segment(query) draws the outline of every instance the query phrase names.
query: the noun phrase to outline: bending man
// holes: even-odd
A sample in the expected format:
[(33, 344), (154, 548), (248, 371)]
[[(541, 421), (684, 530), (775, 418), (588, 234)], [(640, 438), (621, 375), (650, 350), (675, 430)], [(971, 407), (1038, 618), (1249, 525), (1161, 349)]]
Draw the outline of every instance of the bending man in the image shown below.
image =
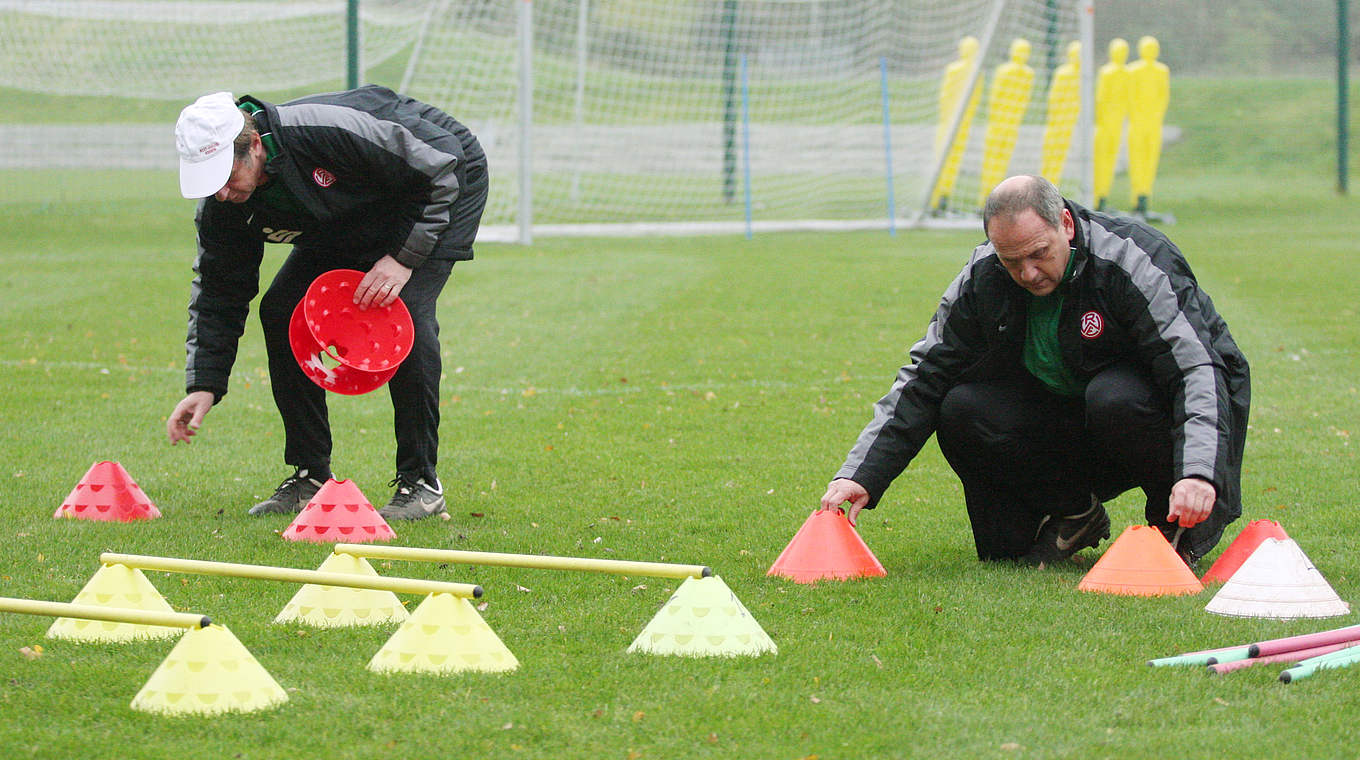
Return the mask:
[(195, 217), (199, 245), (190, 296), (185, 397), (166, 420), (170, 442), (189, 441), (212, 406), (224, 397), (251, 299), (257, 294), (264, 243), (293, 245), (260, 303), (272, 390), (285, 430), (284, 461), (295, 468), (270, 498), (252, 507), (249, 514), (299, 512), (331, 474), (331, 438), (325, 393), (300, 370), (289, 349), (288, 328), (292, 311), (316, 276), (338, 268), (365, 271), (353, 300), (362, 309), (403, 300), (413, 319), (414, 348), (388, 384), (394, 411), (396, 470), (394, 498), (379, 511), (388, 519), (416, 519), (446, 512), (443, 490), (436, 473), (441, 365), (435, 304), (456, 260), (469, 260), (487, 196), (487, 164), (480, 144), (466, 127), (438, 109), (380, 87), (368, 86), (355, 90), (317, 95), (277, 105), (246, 96), (237, 101), (225, 92), (205, 96), (183, 110), (176, 127), (182, 195), (201, 199)]

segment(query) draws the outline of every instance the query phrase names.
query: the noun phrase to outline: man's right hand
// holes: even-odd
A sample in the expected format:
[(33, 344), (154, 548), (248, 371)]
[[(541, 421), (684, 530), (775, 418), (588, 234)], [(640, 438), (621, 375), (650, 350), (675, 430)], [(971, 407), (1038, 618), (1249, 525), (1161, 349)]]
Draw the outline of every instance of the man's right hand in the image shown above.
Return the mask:
[(214, 397), (212, 393), (207, 391), (193, 391), (179, 402), (167, 420), (166, 427), (168, 437), (172, 445), (181, 441), (189, 443), (192, 436), (196, 434), (206, 415), (212, 408)]
[(855, 527), (858, 514), (870, 502), (870, 496), (866, 489), (855, 481), (843, 478), (831, 481), (826, 491), (822, 497), (820, 509), (824, 511), (838, 508), (846, 502), (851, 503), (846, 512), (849, 523)]

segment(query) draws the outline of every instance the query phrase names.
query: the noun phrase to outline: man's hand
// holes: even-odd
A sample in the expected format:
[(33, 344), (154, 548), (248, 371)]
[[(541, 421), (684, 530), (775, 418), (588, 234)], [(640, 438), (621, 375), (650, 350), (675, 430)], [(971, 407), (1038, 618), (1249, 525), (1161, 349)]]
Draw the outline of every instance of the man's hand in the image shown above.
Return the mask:
[(389, 255), (378, 260), (361, 280), (354, 295), (353, 302), (363, 310), (373, 307), (386, 307), (397, 299), (400, 292), (411, 276), (412, 270), (398, 262)]
[(1172, 487), (1167, 520), (1184, 528), (1190, 528), (1205, 520), (1210, 514), (1216, 500), (1216, 490), (1212, 483), (1199, 478), (1189, 477), (1179, 481)]
[(167, 420), (167, 434), (172, 445), (181, 441), (188, 443), (201, 426), (204, 418), (213, 406), (213, 393), (206, 391), (193, 391), (179, 402)]
[(846, 512), (849, 523), (855, 527), (858, 514), (870, 502), (870, 496), (866, 489), (855, 481), (847, 479), (836, 479), (830, 483), (820, 502), (820, 509), (824, 511), (838, 508), (846, 502), (850, 502), (850, 507)]

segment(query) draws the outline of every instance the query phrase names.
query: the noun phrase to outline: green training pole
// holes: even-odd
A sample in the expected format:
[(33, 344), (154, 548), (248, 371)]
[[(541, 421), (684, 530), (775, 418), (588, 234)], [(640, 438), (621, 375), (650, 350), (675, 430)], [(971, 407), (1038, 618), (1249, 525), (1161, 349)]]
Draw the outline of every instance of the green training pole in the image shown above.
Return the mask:
[(1297, 665), (1282, 672), (1279, 677), (1280, 682), (1290, 683), (1313, 675), (1320, 670), (1345, 667), (1360, 663), (1360, 648), (1352, 647), (1302, 661)]
[(724, 43), (724, 52), (722, 73), (723, 115), (722, 133), (723, 139), (722, 178), (722, 192), (724, 203), (734, 202), (736, 189), (736, 156), (737, 102), (736, 98), (737, 62), (735, 31), (737, 12), (737, 0), (724, 0), (722, 9), (721, 24)]
[(347, 81), (349, 90), (360, 86), (360, 37), (359, 0), (347, 0), (346, 26), (347, 34)]
[(1154, 667), (1187, 665), (1194, 666), (1202, 666), (1215, 663), (1222, 663), (1245, 659), (1249, 658), (1249, 646), (1243, 646), (1214, 650), (1195, 652), (1149, 660), (1147, 664)]
[(1343, 195), (1348, 194), (1349, 128), (1349, 33), (1348, 25), (1349, 0), (1338, 0), (1338, 47), (1337, 51), (1338, 69), (1338, 117), (1337, 124), (1338, 140), (1338, 192)]

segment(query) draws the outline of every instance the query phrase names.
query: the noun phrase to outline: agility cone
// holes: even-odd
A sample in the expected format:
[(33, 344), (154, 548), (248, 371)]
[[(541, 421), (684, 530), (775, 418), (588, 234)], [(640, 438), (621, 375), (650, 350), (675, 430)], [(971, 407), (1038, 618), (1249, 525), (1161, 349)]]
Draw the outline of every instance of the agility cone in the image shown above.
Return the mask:
[(318, 491), (282, 534), (283, 539), (318, 543), (341, 542), (360, 543), (376, 541), (389, 541), (395, 538), (395, 533), (384, 519), (350, 480), (337, 481), (330, 479)]
[(1349, 605), (1340, 598), (1294, 540), (1266, 538), (1224, 585), (1205, 607), (1206, 611), (1226, 616), (1286, 619), (1330, 617), (1349, 614)]
[(1122, 533), (1078, 584), (1078, 590), (1124, 595), (1153, 596), (1194, 594), (1203, 590), (1203, 586), (1157, 528), (1145, 525), (1132, 525)]
[[(410, 616), (394, 592), (326, 586), (308, 583), (300, 589), (274, 619), (275, 623), (297, 622), (319, 627), (363, 626), (405, 621)], [(332, 553), (319, 568), (318, 571), (344, 573), (376, 577), (378, 574), (364, 558), (348, 554)]]
[(448, 673), (466, 671), (499, 672), (515, 670), (519, 665), (518, 661), (480, 616), (467, 599), (444, 593), (434, 593), (425, 599), (368, 663), (368, 670), (381, 673), (402, 672)]
[(777, 653), (777, 646), (723, 581), (717, 575), (704, 578), (687, 578), (632, 643), (627, 651), (666, 655), (709, 656), (759, 655), (766, 652)]
[(817, 510), (810, 515), (767, 572), (767, 576), (783, 576), (800, 583), (812, 583), (824, 579), (842, 580), (862, 576), (886, 576), (885, 570), (851, 525), (843, 511)]
[(1232, 576), (1260, 545), (1267, 537), (1282, 540), (1289, 539), (1279, 522), (1266, 519), (1258, 519), (1250, 522), (1215, 562), (1201, 579), (1205, 583), (1215, 582), (1222, 583), (1228, 581)]
[(209, 715), (230, 712), (250, 712), (270, 708), (288, 701), (287, 694), (232, 633), (223, 626), (215, 624), (186, 633), (134, 698), (130, 707), (139, 711), (166, 714), (190, 714)]
[[(101, 566), (72, 601), (78, 604), (162, 612), (174, 612), (170, 606), (139, 569), (114, 564)], [(159, 626), (58, 617), (45, 634), (50, 638), (90, 642), (124, 642), (138, 640), (171, 638), (181, 634), (183, 629)]]
[(136, 520), (158, 518), (162, 515), (127, 472), (117, 461), (101, 461), (92, 465), (54, 514), (53, 518), (65, 518), (128, 522)]
[(353, 303), (353, 296), (365, 273), (355, 270), (341, 269), (324, 273), (313, 282), (295, 308), (290, 320), (289, 341), (295, 359), (305, 374), (320, 387), (342, 394), (355, 395), (366, 393), (383, 385), (393, 376), (413, 347), (413, 323), (406, 305), (399, 298), (387, 306), (361, 309)]

